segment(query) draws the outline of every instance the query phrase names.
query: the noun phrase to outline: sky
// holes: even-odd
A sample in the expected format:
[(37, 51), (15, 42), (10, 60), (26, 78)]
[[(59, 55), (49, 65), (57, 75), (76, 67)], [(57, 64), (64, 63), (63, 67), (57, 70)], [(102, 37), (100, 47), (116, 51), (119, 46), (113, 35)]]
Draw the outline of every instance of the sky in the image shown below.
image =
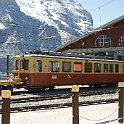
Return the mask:
[(82, 7), (88, 11), (92, 15), (93, 21), (93, 27), (96, 28), (101, 26), (123, 15), (124, 15), (124, 0), (75, 0), (78, 1), (80, 4), (81, 2)]

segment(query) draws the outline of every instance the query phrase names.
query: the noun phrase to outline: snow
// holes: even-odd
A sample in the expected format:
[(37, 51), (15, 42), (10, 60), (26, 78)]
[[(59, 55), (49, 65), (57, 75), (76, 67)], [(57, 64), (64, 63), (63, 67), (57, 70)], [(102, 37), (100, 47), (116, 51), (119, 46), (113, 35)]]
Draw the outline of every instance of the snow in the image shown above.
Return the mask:
[[(40, 20), (38, 21), (44, 22), (50, 26), (52, 26), (57, 29), (60, 36), (61, 36), (62, 44), (66, 43), (67, 42), (72, 38), (70, 37), (77, 38), (72, 35), (69, 30), (73, 30), (74, 27), (73, 27), (71, 23), (74, 21), (75, 21), (75, 31), (80, 33), (81, 34), (83, 33), (86, 27), (84, 23), (83, 24), (84, 19), (83, 19), (85, 14), (84, 11), (83, 7), (77, 2), (70, 0), (64, 0), (59, 1), (53, 0), (45, 0), (47, 1), (39, 0), (16, 0), (17, 3), (20, 8), (21, 11), (27, 15), (32, 17), (33, 18)], [(70, 23), (66, 21), (67, 19), (70, 20), (74, 20), (71, 22)], [(63, 18), (64, 15), (67, 18), (65, 19)], [(61, 26), (63, 26), (65, 27), (61, 29)], [(89, 21), (89, 25), (87, 27), (90, 25), (91, 25)], [(79, 22), (77, 21), (80, 20)], [(73, 15), (73, 19), (72, 18)]]
[[(20, 10), (29, 16), (31, 16), (35, 18), (45, 22), (49, 25), (53, 25), (58, 29), (60, 29), (56, 26), (56, 22), (55, 24), (54, 20), (58, 20), (63, 24), (67, 26), (69, 25), (63, 21), (61, 18), (60, 14), (62, 13), (68, 16), (68, 14), (66, 8), (68, 8), (68, 12), (72, 13), (72, 11), (76, 19), (77, 18), (82, 17), (83, 19), (82, 15), (83, 17), (82, 13), (84, 9), (83, 8), (78, 2), (71, 1), (71, 3), (69, 0), (62, 2), (64, 1), (61, 1), (61, 5), (59, 2), (51, 0), (49, 1), (32, 0), (16, 0), (17, 4), (20, 6)], [(84, 28), (83, 26), (82, 31)], [(47, 11), (48, 9), (49, 11), (49, 12)], [(83, 21), (82, 18), (81, 21)], [(50, 19), (49, 17), (50, 15)], [(77, 11), (78, 10), (80, 11)]]
[[(1, 17), (2, 22), (0, 22), (0, 27), (1, 33), (6, 36), (3, 36), (0, 40), (1, 44), (0, 47), (0, 51), (3, 51), (1, 56), (6, 56), (8, 53), (13, 56), (14, 55), (19, 54), (30, 51), (39, 50), (40, 48), (45, 49), (49, 51), (54, 51), (63, 44), (67, 42), (72, 41), (86, 32), (91, 31), (93, 23), (91, 14), (82, 7), (80, 3), (76, 2), (76, 0), (12, 0), (14, 2), (10, 2), (11, 0), (7, 0), (1, 4), (0, 3), (0, 8), (4, 8), (1, 12), (2, 16)], [(11, 52), (11, 47), (13, 50), (12, 55)], [(5, 35), (6, 33), (9, 35)], [(8, 24), (10, 23), (11, 25)]]
[(54, 11), (53, 13), (54, 9), (54, 5), (52, 1), (50, 2), (44, 1), (44, 4), (41, 4), (39, 0), (34, 0), (30, 1), (26, 0), (27, 1), (23, 0), (18, 0), (16, 1), (20, 7), (21, 11), (28, 15), (40, 20), (45, 22), (49, 25), (55, 25), (54, 21), (48, 18), (48, 14), (46, 10), (47, 10), (49, 6), (49, 10), (51, 10), (51, 12), (52, 16), (56, 19), (58, 18), (55, 13)]
[[(72, 124), (72, 108), (70, 107), (68, 108), (55, 109), (47, 110), (43, 110), (30, 112), (26, 112), (12, 113), (10, 115), (10, 123), (13, 124)], [(83, 106), (79, 108), (79, 113), (80, 117), (79, 118), (79, 124), (100, 124), (104, 123), (105, 124), (109, 123), (113, 124), (117, 124), (118, 122), (117, 117), (118, 119), (118, 103), (112, 103), (110, 104), (93, 105), (87, 106)]]
[(1, 22), (0, 25), (0, 29), (5, 29), (6, 28)]

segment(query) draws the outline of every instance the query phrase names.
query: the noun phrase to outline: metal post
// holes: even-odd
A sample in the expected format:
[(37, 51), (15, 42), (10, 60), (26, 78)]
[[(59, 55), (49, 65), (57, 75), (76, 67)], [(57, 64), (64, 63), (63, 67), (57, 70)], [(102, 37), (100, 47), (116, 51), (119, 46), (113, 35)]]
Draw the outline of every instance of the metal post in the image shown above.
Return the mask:
[(9, 55), (7, 55), (7, 77), (9, 77)]
[(11, 91), (9, 90), (2, 90), (1, 92), (3, 104), (2, 102), (2, 115), (1, 124), (10, 124), (10, 103)]
[(118, 118), (118, 122), (123, 123), (124, 121), (124, 115), (123, 110), (124, 112), (124, 106), (123, 108), (124, 104), (124, 82), (119, 82), (118, 86), (119, 88), (119, 102), (118, 106), (119, 106)]
[(72, 117), (73, 123), (71, 124), (79, 124), (79, 97), (78, 99), (79, 91), (79, 86), (74, 85), (73, 87), (72, 85)]

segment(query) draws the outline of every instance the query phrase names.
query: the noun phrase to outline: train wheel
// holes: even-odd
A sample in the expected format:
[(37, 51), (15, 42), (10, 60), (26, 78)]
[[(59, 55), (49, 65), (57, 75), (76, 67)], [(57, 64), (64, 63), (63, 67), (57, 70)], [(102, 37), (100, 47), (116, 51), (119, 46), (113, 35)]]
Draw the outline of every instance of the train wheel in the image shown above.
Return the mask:
[(42, 90), (39, 88), (28, 88), (28, 91), (31, 92), (38, 92)]
[(45, 91), (46, 89), (46, 87), (42, 87), (42, 91)]
[(52, 87), (49, 87), (49, 90), (54, 90), (54, 86), (50, 86)]
[(2, 86), (0, 86), (0, 96), (1, 94), (1, 90), (4, 90), (4, 87)]
[(12, 94), (13, 91), (13, 87), (11, 86), (7, 86), (7, 89), (11, 91)]
[(3, 86), (0, 86), (0, 91), (3, 90)]
[(28, 87), (27, 89), (29, 92), (33, 92), (33, 88)]
[(94, 86), (91, 84), (88, 86), (91, 88)]
[(42, 91), (49, 90), (51, 88), (49, 87), (42, 87)]
[(97, 88), (102, 87), (98, 84), (93, 85), (94, 88)]

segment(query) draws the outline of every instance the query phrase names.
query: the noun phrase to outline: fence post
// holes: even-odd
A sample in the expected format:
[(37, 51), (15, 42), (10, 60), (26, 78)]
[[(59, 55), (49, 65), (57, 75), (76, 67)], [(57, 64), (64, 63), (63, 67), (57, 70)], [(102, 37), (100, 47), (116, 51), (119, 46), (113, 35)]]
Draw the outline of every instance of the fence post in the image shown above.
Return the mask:
[(2, 123), (0, 124), (10, 124), (10, 103), (11, 91), (9, 90), (2, 90), (1, 92), (2, 100), (3, 104), (2, 102), (2, 117), (1, 121)]
[(124, 104), (124, 82), (120, 82), (118, 83), (119, 91), (119, 101), (118, 108), (119, 106), (118, 118), (118, 122), (123, 123), (124, 121), (124, 116), (123, 118), (124, 114), (123, 112), (124, 110), (124, 106), (123, 108)]
[(73, 85), (72, 88), (72, 118), (73, 122), (72, 120), (73, 124), (79, 124), (79, 97), (78, 99), (79, 91), (79, 86), (75, 85)]

